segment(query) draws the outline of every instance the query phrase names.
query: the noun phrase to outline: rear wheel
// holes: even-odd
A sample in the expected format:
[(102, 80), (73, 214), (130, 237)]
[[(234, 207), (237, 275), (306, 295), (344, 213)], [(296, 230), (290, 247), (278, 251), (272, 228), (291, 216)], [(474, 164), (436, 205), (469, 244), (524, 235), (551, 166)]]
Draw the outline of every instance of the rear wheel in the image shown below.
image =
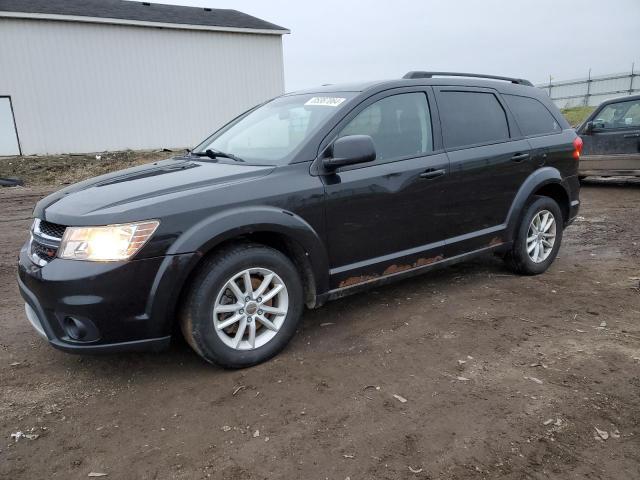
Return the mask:
[(195, 277), (184, 303), (181, 318), (181, 328), (186, 339), (193, 349), (207, 361), (229, 368), (239, 368), (251, 366), (271, 358), (284, 348), (295, 332), (302, 313), (303, 297), (302, 285), (296, 268), (287, 257), (275, 249), (255, 244), (245, 244), (223, 249), (206, 262)]
[(527, 207), (517, 231), (512, 248), (505, 256), (506, 264), (517, 273), (528, 275), (534, 275), (542, 273), (548, 269), (556, 257), (561, 244), (563, 232), (563, 219), (561, 211), (557, 203), (549, 197), (536, 197)]

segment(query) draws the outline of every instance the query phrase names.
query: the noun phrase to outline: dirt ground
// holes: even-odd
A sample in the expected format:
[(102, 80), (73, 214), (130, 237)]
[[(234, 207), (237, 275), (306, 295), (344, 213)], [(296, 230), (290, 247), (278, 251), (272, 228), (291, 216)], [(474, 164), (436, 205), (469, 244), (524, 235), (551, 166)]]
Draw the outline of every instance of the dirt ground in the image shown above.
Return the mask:
[(86, 154), (73, 154), (57, 155), (0, 157), (0, 178), (18, 178), (27, 186), (49, 186), (54, 185), (60, 188), (66, 185), (106, 173), (174, 156), (186, 150), (183, 149), (161, 150), (105, 152)]
[[(244, 371), (224, 371), (204, 363), (179, 340), (166, 353), (81, 357), (58, 352), (42, 341), (27, 323), (15, 281), (16, 255), (27, 234), (33, 204), (47, 191), (44, 187), (0, 189), (0, 376), (0, 479), (87, 478), (93, 471), (114, 479), (485, 479), (640, 479), (640, 183), (590, 183), (583, 187), (581, 218), (567, 231), (559, 257), (548, 273), (535, 277), (514, 277), (492, 256), (337, 301), (304, 315), (303, 325), (290, 346), (273, 361)], [(16, 441), (10, 435), (18, 431), (37, 436)]]

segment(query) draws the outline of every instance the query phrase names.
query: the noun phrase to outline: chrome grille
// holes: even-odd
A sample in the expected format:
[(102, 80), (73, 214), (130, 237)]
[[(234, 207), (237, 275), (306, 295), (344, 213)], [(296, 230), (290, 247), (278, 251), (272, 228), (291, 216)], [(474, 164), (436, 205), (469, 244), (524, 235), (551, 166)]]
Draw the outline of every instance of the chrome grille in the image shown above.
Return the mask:
[(36, 256), (40, 259), (44, 261), (48, 262), (54, 259), (58, 250), (38, 243), (37, 241), (33, 240), (31, 247), (31, 253)]
[(38, 265), (43, 266), (55, 258), (66, 228), (65, 226), (49, 222), (39, 219), (35, 219), (31, 231), (31, 239), (30, 252), (32, 261)]
[(48, 236), (54, 237), (60, 239), (61, 239), (66, 229), (66, 226), (61, 225), (41, 220), (39, 226), (40, 232)]

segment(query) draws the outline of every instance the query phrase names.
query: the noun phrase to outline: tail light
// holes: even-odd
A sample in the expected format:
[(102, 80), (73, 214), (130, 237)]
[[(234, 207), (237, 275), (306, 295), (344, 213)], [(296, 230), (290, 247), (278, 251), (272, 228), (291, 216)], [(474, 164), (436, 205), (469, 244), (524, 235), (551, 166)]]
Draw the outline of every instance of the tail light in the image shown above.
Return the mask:
[(573, 153), (573, 157), (577, 160), (579, 160), (583, 145), (583, 141), (580, 136), (578, 136), (574, 139), (573, 144), (574, 149)]

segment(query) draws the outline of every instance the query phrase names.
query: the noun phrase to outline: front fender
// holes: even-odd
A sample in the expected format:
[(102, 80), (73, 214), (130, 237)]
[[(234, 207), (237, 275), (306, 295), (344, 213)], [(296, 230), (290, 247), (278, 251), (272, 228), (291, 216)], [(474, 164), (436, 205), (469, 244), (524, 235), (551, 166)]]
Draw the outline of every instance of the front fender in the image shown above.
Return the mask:
[(205, 254), (224, 241), (243, 235), (260, 232), (277, 233), (295, 242), (304, 249), (311, 266), (316, 284), (316, 292), (325, 292), (328, 288), (328, 277), (329, 267), (326, 249), (321, 238), (311, 225), (301, 217), (289, 211), (279, 208), (268, 206), (252, 206), (224, 211), (207, 218), (196, 224), (181, 234), (168, 250), (169, 255), (193, 252)]
[(558, 184), (563, 188), (569, 199), (570, 197), (568, 189), (563, 180), (560, 171), (553, 167), (543, 167), (532, 173), (523, 183), (519, 189), (511, 206), (507, 218), (507, 238), (513, 238), (518, 227), (519, 221), (523, 210), (529, 200), (536, 191), (542, 187), (549, 184)]

